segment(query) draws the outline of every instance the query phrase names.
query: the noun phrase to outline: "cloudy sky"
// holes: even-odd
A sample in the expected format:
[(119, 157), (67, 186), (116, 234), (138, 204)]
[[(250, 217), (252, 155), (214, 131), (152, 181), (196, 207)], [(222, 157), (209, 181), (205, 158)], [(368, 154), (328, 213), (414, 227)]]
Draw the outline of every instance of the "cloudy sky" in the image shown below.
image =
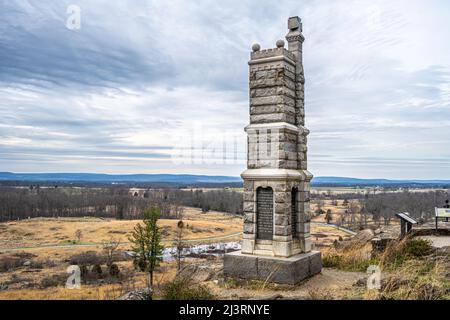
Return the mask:
[[(347, 1), (244, 1), (119, 1), (94, 0), (76, 1), (0, 0), (0, 171), (29, 172), (174, 173), (189, 173), (215, 175), (239, 175), (245, 168), (246, 138), (243, 128), (248, 122), (248, 62), (251, 45), (257, 41), (264, 48), (270, 48), (287, 33), (287, 17), (295, 15), (302, 16), (305, 36), (304, 61), (307, 80), (306, 93), (307, 126), (311, 131), (309, 143), (309, 168), (317, 176), (340, 176), (373, 178), (450, 179), (450, 2), (446, 0)], [(81, 9), (81, 28), (72, 30), (66, 26), (73, 16), (66, 9), (73, 4)]]

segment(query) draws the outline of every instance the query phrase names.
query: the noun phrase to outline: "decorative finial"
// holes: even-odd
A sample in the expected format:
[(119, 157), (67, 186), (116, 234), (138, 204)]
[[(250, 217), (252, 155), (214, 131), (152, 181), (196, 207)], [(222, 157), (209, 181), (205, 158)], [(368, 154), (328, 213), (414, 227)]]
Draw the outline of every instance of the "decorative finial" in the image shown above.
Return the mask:
[(254, 53), (255, 52), (260, 51), (261, 47), (258, 43), (256, 43), (252, 45), (252, 49)]
[(301, 19), (297, 16), (293, 17), (290, 17), (288, 20), (288, 29), (292, 31), (300, 30), (298, 31), (302, 32), (302, 24)]
[(288, 43), (288, 50), (292, 52), (296, 52), (300, 50), (301, 52), (301, 47), (299, 47), (299, 45), (301, 46), (305, 39), (303, 35), (302, 34), (302, 24), (301, 19), (297, 16), (293, 16), (295, 17), (290, 17), (288, 20), (288, 25), (289, 31), (287, 35), (286, 34), (286, 39)]
[(279, 39), (276, 43), (277, 48), (283, 48), (285, 46), (285, 42), (284, 41), (280, 39), (280, 41)]

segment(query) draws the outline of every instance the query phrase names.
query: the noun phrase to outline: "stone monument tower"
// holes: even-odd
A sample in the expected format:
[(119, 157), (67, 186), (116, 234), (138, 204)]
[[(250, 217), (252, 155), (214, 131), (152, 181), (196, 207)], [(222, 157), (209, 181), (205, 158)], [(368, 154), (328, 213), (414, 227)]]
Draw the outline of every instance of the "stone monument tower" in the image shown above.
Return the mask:
[(244, 231), (241, 251), (225, 255), (224, 272), (226, 276), (254, 279), (261, 279), (281, 283), (295, 284), (321, 271), (322, 266), (320, 252), (311, 251), (310, 228), (310, 211), (309, 206), (311, 173), (307, 171), (307, 137), (310, 131), (305, 128), (304, 93), (305, 81), (302, 60), (302, 45), (304, 41), (300, 17), (292, 17), (288, 19), (287, 50), (283, 40), (278, 40), (274, 49), (261, 50), (259, 43), (253, 46), (249, 63), (250, 73), (250, 125), (246, 127), (248, 138), (248, 169), (241, 174), (244, 181)]

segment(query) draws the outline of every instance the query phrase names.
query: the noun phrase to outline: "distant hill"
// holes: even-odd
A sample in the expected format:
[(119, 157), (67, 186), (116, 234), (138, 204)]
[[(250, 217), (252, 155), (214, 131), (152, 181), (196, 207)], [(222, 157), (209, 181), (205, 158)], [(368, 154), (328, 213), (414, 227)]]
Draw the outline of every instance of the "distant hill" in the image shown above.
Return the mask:
[[(243, 182), (240, 177), (224, 176), (191, 175), (185, 174), (142, 174), (120, 175), (105, 174), (85, 173), (20, 173), (0, 172), (0, 181), (39, 182), (63, 182), (67, 183), (72, 182), (103, 183), (155, 183), (178, 184), (234, 184)], [(450, 186), (450, 180), (399, 180), (377, 179), (364, 179), (341, 177), (315, 177), (312, 182), (312, 186), (419, 186)]]
[(312, 182), (312, 186), (419, 186), (450, 186), (450, 180), (400, 180), (378, 179), (364, 179), (341, 177), (315, 177)]
[(42, 182), (90, 182), (113, 183), (133, 183), (137, 182), (154, 183), (171, 183), (184, 184), (207, 183), (238, 183), (242, 182), (240, 177), (217, 176), (195, 175), (158, 174), (143, 174), (121, 175), (100, 174), (88, 173), (20, 173), (0, 172), (0, 181), (19, 181)]

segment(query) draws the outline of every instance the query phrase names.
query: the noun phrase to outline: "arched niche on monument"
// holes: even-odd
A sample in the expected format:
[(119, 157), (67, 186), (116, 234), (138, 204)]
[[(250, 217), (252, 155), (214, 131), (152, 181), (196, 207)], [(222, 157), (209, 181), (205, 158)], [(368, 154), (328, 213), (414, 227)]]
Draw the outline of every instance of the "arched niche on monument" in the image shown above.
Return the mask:
[(298, 188), (294, 187), (293, 189), (292, 187), (291, 198), (291, 217), (292, 237), (294, 238), (298, 238), (298, 232), (297, 228), (298, 224), (298, 208), (297, 204), (298, 196)]
[(274, 205), (274, 198), (273, 189), (269, 187), (265, 188), (259, 187), (256, 192), (257, 193), (256, 206), (257, 228), (257, 240), (273, 240), (273, 227)]

